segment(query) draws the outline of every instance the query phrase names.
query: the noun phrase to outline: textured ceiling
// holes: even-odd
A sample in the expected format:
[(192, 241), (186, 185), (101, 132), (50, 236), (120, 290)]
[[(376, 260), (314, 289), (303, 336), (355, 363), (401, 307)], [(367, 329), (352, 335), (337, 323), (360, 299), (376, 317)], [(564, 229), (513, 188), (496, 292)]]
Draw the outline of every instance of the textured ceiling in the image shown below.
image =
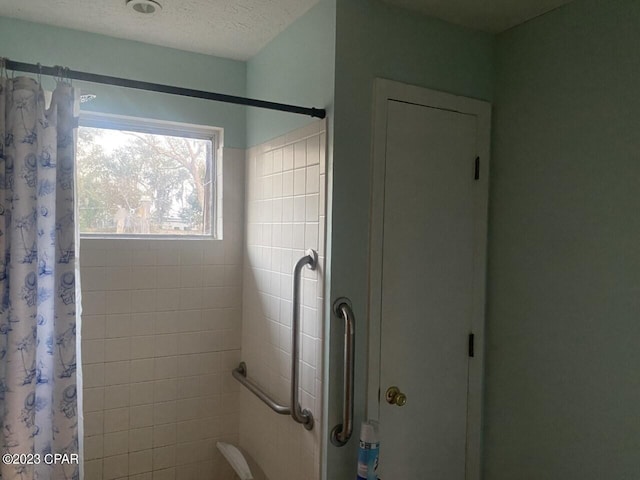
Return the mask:
[(517, 25), (572, 1), (573, 0), (383, 0), (384, 2), (445, 20), (449, 22), (492, 33), (498, 33)]
[[(0, 0), (0, 16), (10, 17), (133, 40), (195, 52), (242, 60), (250, 58), (295, 20), (320, 0), (158, 0), (163, 6), (162, 10), (151, 16), (138, 15), (126, 6), (126, 0)], [(570, 0), (382, 0), (387, 3), (436, 17), (454, 23), (489, 32), (500, 32), (568, 2)]]
[(156, 0), (164, 6), (161, 11), (149, 16), (138, 14), (126, 6), (125, 0), (0, 0), (0, 16), (17, 18), (29, 21), (91, 32), (184, 50), (242, 60), (250, 58), (295, 20), (316, 4), (319, 0)]

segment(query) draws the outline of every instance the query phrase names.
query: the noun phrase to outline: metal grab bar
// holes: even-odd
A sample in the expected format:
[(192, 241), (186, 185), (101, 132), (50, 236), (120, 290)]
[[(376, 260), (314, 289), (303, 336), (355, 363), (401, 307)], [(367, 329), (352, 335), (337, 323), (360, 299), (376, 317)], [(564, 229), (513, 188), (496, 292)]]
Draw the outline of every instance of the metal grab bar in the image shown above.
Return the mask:
[(333, 311), (336, 316), (344, 319), (344, 325), (345, 329), (344, 338), (344, 362), (343, 385), (344, 396), (343, 405), (343, 423), (336, 425), (331, 432), (331, 441), (333, 445), (340, 447), (344, 446), (349, 440), (352, 434), (353, 430), (354, 390), (354, 362), (355, 358), (354, 354), (355, 342), (355, 320), (350, 301), (345, 297), (336, 299), (333, 305)]
[(307, 254), (299, 259), (294, 268), (293, 275), (293, 296), (292, 335), (291, 387), (291, 416), (297, 423), (302, 423), (307, 430), (312, 430), (314, 422), (312, 413), (306, 409), (302, 410), (299, 399), (299, 353), (300, 347), (299, 343), (300, 325), (300, 287), (301, 273), (304, 266), (306, 266), (312, 270), (316, 269), (318, 261), (317, 252), (310, 249), (305, 252)]
[(240, 362), (239, 366), (232, 371), (233, 377), (246, 387), (276, 413), (284, 415), (288, 415), (292, 412), (289, 407), (278, 403), (264, 392), (260, 388), (260, 387), (247, 378), (247, 368), (245, 362)]

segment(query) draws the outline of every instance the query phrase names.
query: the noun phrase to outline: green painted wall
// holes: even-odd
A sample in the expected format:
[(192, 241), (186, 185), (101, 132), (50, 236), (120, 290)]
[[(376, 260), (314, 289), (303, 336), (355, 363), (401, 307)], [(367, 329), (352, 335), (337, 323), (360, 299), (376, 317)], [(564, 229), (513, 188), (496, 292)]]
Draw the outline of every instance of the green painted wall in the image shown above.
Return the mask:
[(640, 471), (639, 375), (640, 355), (640, 138), (640, 2), (633, 0), (580, 0), (498, 36), (497, 41), (490, 204), (484, 478), (488, 480), (591, 479), (637, 479)]
[[(247, 62), (247, 96), (277, 102), (317, 108), (327, 108), (330, 116), (333, 104), (335, 53), (335, 16), (336, 0), (322, 0), (292, 24)], [(309, 117), (254, 108), (247, 108), (247, 146), (254, 146), (303, 126), (315, 120)]]
[[(72, 69), (159, 83), (242, 96), (246, 95), (246, 63), (227, 59), (198, 54), (105, 36), (0, 17), (0, 55), (18, 61), (48, 65), (62, 65)], [(96, 99), (82, 107), (91, 110), (221, 127), (225, 128), (225, 146), (244, 148), (246, 132), (246, 108), (239, 106), (135, 90), (74, 82), (82, 88), (98, 95)], [(47, 85), (53, 85), (53, 81), (47, 80)]]
[[(356, 350), (356, 418), (354, 435), (356, 439), (364, 412), (366, 366), (369, 217), (372, 96), (374, 78), (380, 77), (487, 100), (492, 98), (493, 36), (475, 32), (388, 6), (377, 0), (349, 0), (337, 2), (337, 19), (333, 183), (333, 218), (329, 233), (331, 244), (331, 299), (347, 295), (353, 302), (357, 321)], [(331, 351), (329, 379), (329, 429), (340, 421), (342, 324), (335, 322), (331, 334)], [(326, 474), (328, 479), (355, 478), (357, 439), (342, 448), (328, 446), (329, 465)]]

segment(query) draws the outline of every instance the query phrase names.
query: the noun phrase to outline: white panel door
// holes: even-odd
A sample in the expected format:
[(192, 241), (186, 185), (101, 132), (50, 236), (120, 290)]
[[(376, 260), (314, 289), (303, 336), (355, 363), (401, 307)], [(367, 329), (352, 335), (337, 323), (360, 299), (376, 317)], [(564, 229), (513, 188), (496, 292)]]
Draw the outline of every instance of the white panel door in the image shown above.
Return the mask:
[[(384, 171), (380, 316), (379, 413), (381, 444), (379, 476), (384, 480), (432, 479), (437, 480), (464, 480), (466, 465), (469, 375), (469, 343), (474, 305), (474, 270), (477, 266), (476, 253), (474, 191), (478, 184), (474, 177), (478, 127), (476, 115), (387, 99), (386, 157)], [(384, 394), (390, 386), (397, 386), (406, 397), (406, 404), (402, 406), (388, 404)]]

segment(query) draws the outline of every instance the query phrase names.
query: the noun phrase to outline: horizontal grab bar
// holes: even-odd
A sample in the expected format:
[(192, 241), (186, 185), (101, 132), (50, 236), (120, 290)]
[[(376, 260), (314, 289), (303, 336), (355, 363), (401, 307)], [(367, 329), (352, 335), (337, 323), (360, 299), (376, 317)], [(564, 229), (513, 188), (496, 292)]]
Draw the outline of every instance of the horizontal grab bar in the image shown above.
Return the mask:
[(237, 380), (261, 400), (276, 413), (284, 415), (291, 415), (291, 409), (287, 406), (280, 404), (269, 396), (269, 395), (262, 391), (260, 387), (247, 378), (247, 368), (245, 362), (240, 362), (239, 366), (232, 371), (233, 377)]

